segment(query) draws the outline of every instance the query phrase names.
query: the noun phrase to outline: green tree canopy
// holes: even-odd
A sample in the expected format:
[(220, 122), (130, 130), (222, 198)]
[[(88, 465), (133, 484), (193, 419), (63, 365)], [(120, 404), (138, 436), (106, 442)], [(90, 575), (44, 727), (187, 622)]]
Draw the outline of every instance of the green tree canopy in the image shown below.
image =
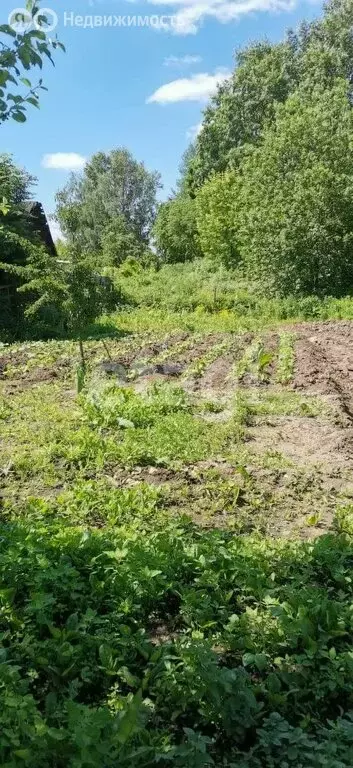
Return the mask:
[(267, 42), (258, 42), (237, 53), (235, 69), (230, 79), (221, 84), (205, 111), (202, 130), (195, 143), (195, 153), (189, 168), (188, 177), (189, 190), (193, 195), (213, 173), (224, 172), (228, 167), (237, 168), (248, 144), (257, 145), (261, 140), (264, 129), (274, 122), (278, 105), (283, 103), (301, 85), (305, 85), (309, 91), (316, 86), (331, 87), (339, 76), (351, 80), (353, 73), (353, 37), (352, 32), (353, 0), (332, 0), (326, 6), (323, 18), (310, 24), (303, 23), (297, 33), (289, 32), (284, 42), (274, 44)]
[(121, 221), (123, 220), (126, 232), (134, 236), (137, 243), (147, 245), (157, 206), (156, 194), (161, 185), (159, 173), (148, 171), (143, 164), (135, 160), (127, 150), (122, 148), (106, 153), (100, 152), (92, 157), (81, 174), (72, 174), (70, 181), (57, 195), (57, 207), (56, 214), (62, 230), (70, 242), (74, 243), (85, 252), (101, 254), (103, 250), (103, 243), (107, 235), (107, 231), (117, 228), (121, 234)]
[(158, 256), (165, 262), (184, 262), (201, 255), (196, 225), (196, 217), (195, 202), (188, 197), (180, 195), (162, 204), (159, 209), (153, 232)]
[(239, 263), (240, 257), (237, 239), (236, 221), (234, 214), (234, 191), (236, 183), (236, 176), (233, 170), (213, 175), (202, 187), (196, 197), (195, 203), (196, 213), (196, 223), (199, 241), (203, 254), (216, 262), (230, 266), (235, 266)]
[(239, 254), (249, 274), (258, 277), (262, 283), (283, 294), (298, 292), (305, 294), (346, 294), (353, 288), (353, 111), (350, 103), (347, 80), (338, 80), (331, 89), (318, 87), (310, 93), (303, 87), (289, 97), (285, 104), (278, 107), (274, 124), (267, 127), (260, 145), (249, 149), (238, 170), (222, 178), (210, 180), (199, 194), (199, 224), (202, 242), (211, 241), (212, 256), (217, 250), (229, 257), (232, 246), (235, 255)]

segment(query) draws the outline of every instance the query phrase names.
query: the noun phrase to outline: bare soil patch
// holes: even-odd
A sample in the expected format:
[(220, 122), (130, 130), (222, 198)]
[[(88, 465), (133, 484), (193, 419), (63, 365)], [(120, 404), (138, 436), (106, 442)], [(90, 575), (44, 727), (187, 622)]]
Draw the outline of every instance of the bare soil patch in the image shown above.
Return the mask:
[(292, 328), (298, 334), (295, 346), (295, 368), (293, 381), (290, 388), (304, 395), (319, 395), (332, 406), (335, 417), (331, 419), (315, 418), (276, 417), (250, 429), (249, 433), (255, 451), (263, 447), (267, 450), (277, 450), (297, 462), (303, 464), (321, 464), (329, 470), (333, 467), (353, 468), (353, 322), (336, 322), (301, 324)]
[(353, 424), (353, 322), (347, 321), (337, 321), (302, 325), (297, 327), (298, 339), (296, 346), (296, 366), (293, 387), (305, 391), (314, 392), (333, 397), (337, 401), (346, 425)]
[[(264, 392), (303, 395), (303, 403), (314, 394), (323, 400), (323, 413), (315, 417), (308, 416), (304, 407), (303, 415), (285, 416), (276, 414), (256, 416), (246, 428), (245, 448), (248, 452), (246, 467), (250, 477), (244, 480), (230, 463), (209, 461), (176, 472), (163, 468), (145, 467), (127, 471), (118, 469), (112, 478), (113, 484), (129, 486), (144, 482), (170, 489), (164, 496), (171, 513), (187, 513), (201, 526), (229, 527), (243, 531), (256, 528), (276, 536), (312, 539), (332, 528), (336, 506), (344, 496), (353, 471), (353, 322), (299, 324), (290, 328), (296, 334), (295, 351), (295, 369), (292, 383), (284, 388), (275, 383), (276, 363), (279, 336), (277, 332), (264, 333), (261, 338), (264, 351), (274, 356), (258, 379), (246, 374), (240, 384), (236, 382), (235, 365), (253, 340), (253, 333), (232, 338), (224, 334), (210, 334), (198, 339), (186, 349), (178, 350), (178, 340), (174, 353), (168, 356), (168, 361), (179, 364), (187, 371), (192, 364), (206, 358), (216, 346), (228, 341), (228, 348), (209, 361), (200, 375), (180, 376), (180, 383), (191, 393), (196, 402), (208, 400), (220, 404), (223, 410), (204, 414), (207, 421), (227, 421), (231, 416), (233, 396), (239, 386), (245, 392), (256, 385), (261, 399)], [(155, 374), (138, 377), (134, 386), (144, 390), (151, 382), (167, 378)], [(270, 456), (283, 458), (284, 469), (271, 467)], [(330, 414), (324, 412), (328, 403), (331, 410)]]
[(256, 452), (269, 451), (277, 451), (298, 464), (305, 465), (309, 464), (327, 466), (330, 470), (332, 466), (353, 468), (352, 448), (353, 444), (353, 429), (342, 429), (317, 418), (295, 417), (272, 417), (265, 422), (248, 428), (248, 435), (251, 442), (250, 448)]
[[(335, 508), (345, 494), (353, 471), (353, 322), (338, 322), (310, 323), (293, 326), (290, 330), (296, 332), (295, 355), (295, 369), (292, 383), (286, 388), (277, 387), (278, 391), (289, 392), (293, 391), (305, 398), (314, 395), (319, 396), (331, 409), (331, 415), (323, 414), (315, 418), (304, 416), (285, 416), (276, 415), (257, 417), (246, 431), (249, 449), (259, 462), (267, 455), (283, 456), (284, 460), (291, 462), (301, 477), (312, 476), (312, 492), (302, 495), (295, 486), (290, 492), (279, 490), (275, 471), (268, 471), (264, 486), (272, 490), (275, 506), (283, 509), (283, 519), (277, 528), (278, 535), (312, 538), (323, 534), (332, 527)], [(314, 523), (308, 524), (307, 520), (313, 515)], [(273, 387), (269, 379), (267, 386)]]

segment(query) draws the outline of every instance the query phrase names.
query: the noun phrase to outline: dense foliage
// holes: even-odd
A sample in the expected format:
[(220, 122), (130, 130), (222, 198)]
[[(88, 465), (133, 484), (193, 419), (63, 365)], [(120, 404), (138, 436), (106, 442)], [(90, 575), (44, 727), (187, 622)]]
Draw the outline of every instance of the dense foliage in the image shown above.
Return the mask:
[(143, 164), (136, 161), (126, 149), (118, 149), (106, 154), (102, 152), (95, 154), (85, 166), (82, 174), (73, 174), (69, 182), (64, 189), (57, 193), (57, 219), (69, 242), (87, 253), (95, 254), (98, 259), (106, 259), (113, 265), (119, 264), (122, 260), (146, 249), (156, 210), (156, 193), (160, 186), (160, 178), (158, 173), (148, 171)]
[(211, 258), (216, 263), (234, 267), (238, 265), (240, 259), (238, 237), (238, 231), (236, 214), (238, 205), (236, 181), (236, 177), (234, 171), (226, 171), (225, 173), (214, 175), (200, 190), (195, 200), (197, 229), (202, 251), (205, 256)]
[[(146, 492), (104, 490), (91, 485), (56, 505), (32, 502), (27, 511), (28, 518), (2, 527), (1, 595), (4, 633), (0, 672), (2, 707), (1, 761), (11, 768), (19, 766), (126, 767), (219, 765), (252, 768), (281, 768), (285, 763), (301, 768), (350, 768), (353, 757), (353, 724), (348, 712), (352, 707), (353, 670), (350, 647), (352, 589), (350, 583), (352, 547), (347, 538), (327, 538), (312, 545), (280, 544), (234, 537), (216, 531), (202, 534), (186, 523), (156, 522), (156, 499)], [(116, 519), (101, 532), (67, 521), (97, 508), (97, 502)], [(154, 628), (162, 623), (169, 638), (159, 643), (154, 637)], [(127, 528), (118, 521), (126, 516), (130, 521)]]
[[(18, 334), (70, 336), (70, 340), (1, 347), (0, 416), (2, 439), (0, 518), (0, 765), (4, 768), (345, 768), (353, 766), (353, 692), (352, 621), (353, 506), (350, 479), (351, 454), (327, 476), (330, 452), (323, 468), (300, 466), (270, 443), (251, 448), (251, 430), (261, 418), (301, 420), (298, 432), (320, 416), (318, 434), (333, 441), (351, 415), (347, 394), (333, 378), (334, 403), (303, 395), (290, 386), (295, 366), (295, 328), (267, 337), (262, 327), (284, 319), (353, 318), (353, 302), (347, 295), (353, 287), (352, 247), (353, 243), (352, 0), (332, 0), (322, 19), (289, 34), (283, 44), (257, 43), (238, 54), (235, 72), (206, 109), (203, 129), (184, 159), (175, 195), (158, 207), (159, 174), (150, 172), (125, 149), (96, 154), (57, 196), (57, 216), (66, 240), (51, 254), (34, 231), (26, 206), (33, 180), (7, 157), (0, 158), (0, 291), (9, 299), (1, 304), (1, 332), (15, 323)], [(13, 44), (24, 67), (39, 63), (35, 53), (48, 55), (46, 38), (30, 35), (24, 40), (15, 35)], [(20, 96), (9, 109), (0, 92), (0, 115), (24, 121), (25, 103)], [(78, 339), (83, 373), (74, 392), (72, 357)], [(319, 528), (320, 509), (327, 511), (329, 535)], [(337, 454), (351, 436), (341, 431)], [(178, 376), (178, 384), (152, 377)], [(123, 289), (127, 306), (118, 307)], [(270, 421), (259, 423), (267, 433)]]
[(153, 231), (157, 252), (162, 261), (171, 263), (188, 261), (194, 259), (201, 254), (198, 238), (194, 201), (185, 195), (180, 195), (161, 205)]
[[(47, 29), (49, 19), (45, 16), (46, 8), (42, 14), (39, 3), (35, 0), (27, 0), (25, 9), (18, 8), (13, 11), (13, 25), (5, 24), (0, 26), (0, 123), (12, 118), (17, 122), (22, 123), (26, 121), (26, 111), (29, 104), (39, 109), (39, 91), (46, 90), (41, 79), (34, 85), (28, 78), (27, 73), (34, 68), (42, 69), (44, 57), (48, 58), (53, 64), (52, 51), (58, 48), (65, 50), (63, 44), (49, 36)], [(19, 23), (20, 27), (15, 26)]]
[(309, 93), (303, 88), (298, 90), (277, 110), (274, 125), (266, 129), (258, 147), (249, 148), (238, 169), (214, 177), (204, 185), (197, 198), (199, 232), (204, 253), (234, 266), (240, 260), (248, 273), (281, 293), (324, 294), (328, 292), (338, 296), (347, 293), (353, 285), (352, 259), (353, 213), (352, 205), (353, 171), (351, 148), (353, 140), (353, 112), (347, 96), (346, 81), (338, 81), (332, 89), (318, 88)]
[(189, 194), (196, 195), (197, 227), (203, 253), (233, 267), (240, 262), (249, 276), (257, 276), (272, 292), (308, 294), (313, 293), (343, 295), (353, 288), (350, 253), (352, 233), (351, 197), (352, 181), (351, 153), (352, 139), (352, 69), (353, 39), (351, 22), (353, 8), (351, 0), (336, 0), (327, 6), (323, 19), (310, 25), (303, 25), (297, 34), (290, 33), (283, 44), (255, 44), (239, 54), (234, 75), (222, 85), (207, 111), (188, 171)]
[(352, 73), (353, 45), (352, 26), (352, 0), (332, 0), (327, 5), (323, 19), (309, 24), (303, 23), (297, 32), (290, 31), (282, 44), (255, 43), (237, 53), (235, 70), (229, 81), (222, 84), (206, 109), (202, 129), (196, 141), (194, 156), (189, 169), (189, 186), (194, 192), (214, 173), (225, 171), (229, 166), (237, 167), (243, 151), (248, 144), (255, 145), (261, 142), (263, 130), (275, 121), (277, 105), (285, 102), (301, 83), (305, 83), (308, 90), (319, 85), (330, 88), (337, 77), (350, 80)]
[[(0, 262), (8, 264), (12, 267), (24, 266), (28, 258), (40, 258), (39, 241), (32, 223), (26, 204), (31, 196), (31, 189), (35, 180), (24, 170), (16, 166), (9, 155), (0, 155), (0, 199), (2, 203), (0, 209)], [(2, 331), (6, 330), (14, 332), (23, 317), (24, 303), (16, 291), (20, 284), (14, 272), (10, 275), (8, 270), (4, 271), (0, 265), (0, 326)]]
[(0, 294), (2, 298), (0, 312), (1, 330), (12, 334), (29, 333), (33, 336), (44, 336), (72, 334), (80, 335), (87, 325), (104, 312), (113, 311), (119, 302), (119, 292), (114, 289), (108, 276), (101, 276), (93, 261), (77, 249), (65, 247), (61, 258), (48, 251), (28, 207), (28, 202), (35, 179), (14, 164), (12, 158), (4, 154), (0, 159), (0, 198), (4, 200), (0, 216)]

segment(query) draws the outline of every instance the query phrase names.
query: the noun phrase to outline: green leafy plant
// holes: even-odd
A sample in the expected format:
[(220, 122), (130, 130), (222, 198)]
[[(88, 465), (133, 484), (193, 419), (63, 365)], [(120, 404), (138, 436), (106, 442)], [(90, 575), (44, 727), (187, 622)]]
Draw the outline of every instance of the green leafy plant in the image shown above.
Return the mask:
[[(36, 67), (42, 69), (45, 56), (53, 63), (52, 50), (59, 48), (65, 50), (64, 46), (57, 38), (53, 39), (49, 37), (46, 29), (48, 20), (44, 11), (41, 15), (40, 4), (35, 0), (26, 0), (26, 7), (22, 12), (17, 10), (17, 18), (13, 15), (13, 25), (5, 24), (0, 26), (1, 43), (0, 58), (0, 123), (12, 119), (20, 123), (26, 122), (26, 110), (29, 105), (39, 108), (39, 92), (46, 90), (41, 77), (35, 85), (27, 78), (27, 72)], [(23, 21), (23, 29), (15, 27)]]
[(290, 333), (284, 332), (280, 334), (276, 374), (276, 381), (282, 384), (287, 384), (291, 381), (294, 371), (295, 359), (294, 346), (296, 336)]

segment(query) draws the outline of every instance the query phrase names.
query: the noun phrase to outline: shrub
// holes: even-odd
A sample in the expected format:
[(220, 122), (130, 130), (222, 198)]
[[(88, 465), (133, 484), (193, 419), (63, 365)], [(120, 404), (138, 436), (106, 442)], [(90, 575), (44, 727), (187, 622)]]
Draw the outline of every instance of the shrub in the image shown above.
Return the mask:
[(193, 200), (186, 196), (178, 196), (160, 206), (153, 231), (157, 252), (162, 261), (171, 263), (188, 261), (202, 254), (201, 253), (197, 235), (195, 205)]
[(211, 258), (216, 262), (234, 267), (240, 259), (234, 213), (234, 194), (235, 176), (233, 172), (229, 171), (223, 174), (215, 175), (199, 190), (196, 199), (196, 217), (197, 227), (201, 248), (204, 255)]
[(248, 275), (279, 294), (346, 295), (353, 287), (353, 268), (351, 256), (353, 240), (353, 160), (351, 149), (353, 138), (353, 113), (347, 94), (348, 83), (338, 80), (332, 89), (302, 87), (277, 109), (275, 124), (265, 129), (260, 146), (245, 148), (239, 170), (212, 178), (197, 195), (197, 219), (203, 250), (215, 259), (234, 264), (241, 258)]
[(289, 293), (342, 295), (349, 292), (353, 284), (353, 269), (351, 256), (353, 240), (353, 159), (351, 149), (353, 138), (353, 112), (347, 96), (347, 82), (338, 80), (334, 88), (327, 90), (316, 89), (310, 93), (303, 89), (292, 96), (278, 110), (275, 126), (265, 131), (262, 145), (251, 151), (241, 166), (241, 177), (233, 188), (234, 218), (240, 250), (249, 271), (283, 294)]

